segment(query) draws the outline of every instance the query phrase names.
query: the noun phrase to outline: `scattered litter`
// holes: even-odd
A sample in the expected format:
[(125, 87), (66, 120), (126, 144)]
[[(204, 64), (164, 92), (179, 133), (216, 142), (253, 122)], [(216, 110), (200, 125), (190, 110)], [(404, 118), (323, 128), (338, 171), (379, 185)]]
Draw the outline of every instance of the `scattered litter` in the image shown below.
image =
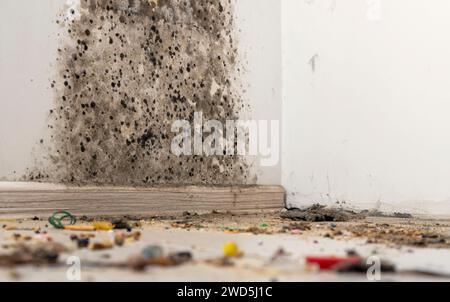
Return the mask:
[(32, 239), (32, 237), (28, 235), (16, 234), (18, 233), (14, 234), (13, 235), (11, 238), (13, 241), (18, 242), (22, 242), (31, 241)]
[(352, 220), (356, 220), (365, 218), (365, 215), (351, 211), (340, 208), (328, 208), (325, 206), (317, 204), (303, 210), (299, 209), (294, 209), (285, 211), (280, 214), (281, 218), (285, 219), (289, 219), (297, 221), (322, 222), (330, 221), (331, 222), (343, 222)]
[(171, 253), (169, 256), (169, 257), (172, 261), (178, 265), (183, 264), (192, 260), (193, 258), (193, 256), (191, 252), (189, 251), (186, 251), (182, 252)]
[(395, 212), (392, 214), (385, 213), (378, 210), (369, 210), (363, 211), (367, 216), (368, 217), (374, 217), (391, 218), (410, 219), (414, 218), (412, 214), (406, 213)]
[(39, 243), (31, 244), (19, 243), (15, 245), (12, 253), (0, 255), (0, 266), (10, 266), (30, 264), (36, 265), (45, 264), (55, 264), (58, 260), (60, 252), (61, 253), (69, 251), (66, 247), (58, 243), (51, 242), (49, 243)]
[(198, 230), (204, 228), (204, 226), (200, 224), (196, 224), (192, 223), (187, 220), (182, 220), (184, 221), (178, 221), (171, 223), (171, 226), (174, 228), (179, 228), (188, 230), (192, 228)]
[(96, 231), (96, 228), (92, 225), (67, 225), (69, 226), (64, 226), (64, 230), (73, 231), (79, 231), (83, 232)]
[(226, 228), (224, 231), (225, 234), (237, 234), (250, 233), (255, 235), (264, 234), (272, 234), (272, 232), (268, 230), (268, 227), (262, 228), (264, 227), (249, 227), (244, 229), (238, 228), (239, 229)]
[(186, 210), (183, 214), (184, 217), (194, 217), (199, 215), (196, 213), (191, 213), (187, 211)]
[(136, 256), (134, 264), (133, 261), (131, 262), (132, 266), (133, 269), (137, 270), (141, 270), (148, 266), (157, 266), (166, 267), (178, 265), (179, 264), (174, 263), (169, 257), (159, 257), (148, 259), (142, 256)]
[(228, 234), (239, 234), (244, 232), (242, 230), (234, 229), (227, 229), (223, 231), (225, 232), (223, 233)]
[(95, 229), (95, 230), (102, 231), (109, 231), (113, 229), (114, 227), (112, 223), (108, 222), (93, 222), (92, 225)]
[(148, 263), (146, 259), (141, 255), (136, 255), (138, 256), (134, 256), (130, 257), (127, 264), (130, 269), (137, 271), (142, 271), (147, 267)]
[(79, 238), (76, 240), (78, 248), (82, 249), (84, 248), (88, 248), (90, 243), (90, 238)]
[(298, 234), (302, 232), (300, 231), (309, 231), (311, 230), (311, 226), (309, 222), (295, 222), (297, 223), (292, 223), (288, 225), (283, 225), (282, 228), (282, 232), (289, 233)]
[(189, 252), (182, 252), (172, 253), (165, 257), (163, 249), (160, 246), (153, 245), (145, 247), (141, 254), (130, 257), (128, 261), (128, 267), (134, 270), (138, 271), (142, 271), (148, 266), (160, 266), (164, 267), (175, 266), (181, 265), (192, 260), (192, 254)]
[(81, 238), (95, 238), (96, 236), (96, 234), (94, 233), (82, 233), (78, 236)]
[(307, 256), (306, 258), (306, 262), (307, 264), (316, 265), (322, 270), (329, 270), (333, 269), (339, 265), (347, 264), (356, 264), (361, 262), (361, 258), (359, 257), (347, 257), (325, 256)]
[(353, 235), (351, 236), (358, 237), (367, 238), (367, 243), (386, 244), (392, 244), (398, 246), (430, 247), (439, 248), (450, 248), (450, 236), (447, 234), (442, 234), (435, 232), (431, 229), (423, 228), (419, 228), (415, 226), (406, 225), (401, 227), (395, 225), (383, 224), (359, 224), (347, 229)]
[(129, 222), (123, 219), (114, 219), (112, 223), (114, 227), (114, 229), (119, 230), (125, 230), (130, 231), (132, 230), (132, 226), (129, 223)]
[(292, 231), (291, 229), (291, 234), (295, 235), (299, 235), (303, 232), (301, 230), (297, 229), (293, 229)]
[(0, 218), (0, 222), (17, 222), (17, 219), (15, 218)]
[[(70, 213), (66, 211), (57, 211), (48, 219), (49, 223), (53, 226), (58, 229), (66, 229), (64, 228), (68, 226), (66, 225), (74, 225), (77, 221), (75, 216), (74, 216)], [(68, 221), (68, 224), (64, 224), (65, 221)]]
[(126, 241), (130, 242), (137, 241), (139, 240), (141, 236), (141, 232), (137, 231), (136, 231), (134, 232), (133, 232), (125, 234), (125, 237)]
[(19, 227), (15, 225), (4, 225), (3, 228), (4, 230), (9, 231), (31, 231), (36, 232), (40, 230), (40, 228), (36, 227), (35, 228)]
[(143, 249), (141, 253), (144, 258), (147, 259), (151, 259), (159, 257), (161, 257), (164, 255), (164, 251), (161, 246), (155, 245), (149, 245)]
[(119, 232), (114, 235), (114, 243), (118, 246), (123, 246), (125, 242), (126, 237), (124, 233), (123, 232)]
[(205, 260), (204, 263), (215, 266), (220, 267), (229, 267), (234, 266), (234, 262), (228, 257), (218, 257), (220, 258), (209, 259)]
[[(61, 252), (65, 247), (57, 248), (55, 241), (59, 236), (72, 239), (71, 249), (89, 249), (93, 251), (103, 251), (95, 254), (97, 260), (82, 259), (84, 267), (143, 270), (149, 266), (170, 267), (188, 263), (213, 265), (219, 267), (237, 266), (244, 269), (283, 271), (301, 269), (298, 259), (280, 248), (271, 255), (256, 259), (252, 257), (239, 261), (235, 260), (244, 255), (235, 242), (229, 242), (223, 245), (223, 254), (216, 258), (208, 259), (194, 259), (192, 252), (188, 250), (170, 253), (164, 252), (165, 246), (149, 245), (125, 261), (115, 261), (117, 255), (128, 250), (116, 248), (110, 255), (108, 250), (141, 240), (141, 231), (132, 231), (132, 227), (153, 226), (170, 229), (170, 223), (181, 218), (169, 216), (163, 218), (155, 217), (137, 221), (127, 216), (115, 219), (106, 216), (88, 217), (79, 217), (79, 224), (65, 212), (59, 212), (53, 219), (62, 225), (61, 230), (70, 230), (75, 232), (62, 232), (53, 238), (44, 229), (25, 227), (30, 225), (45, 224), (30, 218), (24, 221), (10, 220), (3, 227), (5, 231), (13, 231), (4, 236), (7, 243), (0, 247), (5, 250), (5, 254), (0, 254), (0, 266), (13, 267), (17, 265), (64, 265), (63, 261), (58, 261)], [(278, 216), (246, 216), (241, 221), (226, 214), (210, 216), (186, 214), (183, 220), (176, 221), (173, 226), (189, 229), (206, 227), (210, 229), (231, 234), (262, 234), (281, 234), (304, 235), (308, 243), (319, 244), (317, 236), (339, 239), (366, 238), (368, 243), (378, 243), (395, 244), (399, 246), (430, 247), (438, 248), (450, 246), (450, 234), (446, 231), (450, 224), (416, 221), (393, 219), (370, 219), (345, 223), (337, 223), (346, 219), (358, 219), (368, 213), (359, 214), (338, 209), (327, 209), (318, 205), (303, 211), (293, 210), (297, 215), (289, 211), (282, 214), (292, 221), (282, 219)], [(347, 257), (323, 256), (325, 257), (307, 257), (306, 262), (323, 270), (332, 270), (338, 273), (366, 273), (370, 267), (364, 258), (353, 250), (347, 250)], [(447, 277), (449, 272), (427, 267), (406, 270), (382, 260), (381, 267), (383, 272), (418, 274), (430, 276)], [(204, 252), (203, 246), (191, 244), (188, 249)], [(259, 241), (257, 245), (270, 247), (270, 242)], [(28, 233), (20, 234), (20, 231), (34, 231), (38, 234)], [(57, 234), (59, 230), (52, 230), (50, 234)], [(323, 246), (314, 246), (315, 250), (319, 250)], [(395, 217), (407, 216), (396, 213)], [(324, 221), (328, 223), (313, 223)], [(308, 235), (316, 236), (310, 239)], [(260, 240), (267, 237), (260, 236)], [(37, 221), (31, 224), (30, 220)]]
[(223, 251), (225, 255), (226, 256), (232, 258), (239, 258), (243, 256), (245, 254), (241, 251), (240, 251), (236, 243), (234, 242), (227, 242), (223, 247)]
[(64, 227), (65, 230), (74, 231), (92, 232), (95, 231), (110, 231), (114, 228), (111, 222), (94, 222), (90, 225), (81, 224), (79, 225), (69, 225)]
[(285, 257), (289, 255), (283, 248), (279, 248), (274, 254), (269, 261), (274, 262), (281, 258)]
[(53, 240), (53, 239), (50, 235), (46, 234), (39, 234), (35, 236), (34, 239), (41, 242), (52, 242)]
[(93, 251), (103, 250), (112, 249), (114, 246), (113, 242), (109, 240), (105, 240), (101, 242), (93, 242), (89, 243), (89, 244), (88, 248)]
[(255, 235), (264, 234), (271, 234), (271, 232), (266, 228), (268, 227), (262, 228), (264, 227), (250, 227), (246, 229), (245, 229), (239, 232), (242, 233), (251, 233)]
[(350, 249), (346, 251), (347, 256), (352, 257), (359, 257), (359, 253), (355, 250), (354, 249)]

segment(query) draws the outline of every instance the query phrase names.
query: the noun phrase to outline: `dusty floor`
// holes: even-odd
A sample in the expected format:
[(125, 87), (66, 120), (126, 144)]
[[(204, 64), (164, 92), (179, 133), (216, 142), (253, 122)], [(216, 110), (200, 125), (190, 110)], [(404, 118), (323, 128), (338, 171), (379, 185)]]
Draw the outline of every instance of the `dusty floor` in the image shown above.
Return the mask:
[[(0, 219), (0, 281), (70, 281), (66, 275), (75, 276), (72, 271), (76, 266), (66, 264), (68, 257), (77, 256), (81, 261), (81, 281), (368, 281), (366, 273), (323, 271), (305, 262), (306, 256), (334, 256), (338, 257), (356, 254), (363, 258), (377, 256), (384, 263), (392, 264), (397, 272), (382, 272), (381, 281), (409, 281), (413, 280), (436, 281), (450, 281), (450, 221), (424, 220), (407, 217), (350, 217), (343, 222), (325, 221), (295, 221), (293, 217), (281, 219), (280, 213), (257, 215), (237, 215), (214, 213), (203, 215), (186, 213), (182, 216), (153, 218), (133, 217), (121, 217), (121, 221), (131, 226), (131, 230), (121, 230), (86, 232), (59, 230), (50, 225), (47, 220), (38, 217), (20, 220)], [(146, 266), (142, 264), (142, 252), (149, 245), (160, 246), (165, 254)], [(223, 245), (228, 242), (235, 242), (244, 255), (239, 258), (224, 258)], [(103, 250), (92, 250), (88, 248), (79, 248), (75, 235), (79, 239), (87, 236), (91, 245), (106, 243)], [(125, 240), (123, 246), (107, 246), (119, 233)], [(93, 219), (79, 217), (78, 223), (89, 225)], [(324, 220), (314, 216), (311, 220)]]

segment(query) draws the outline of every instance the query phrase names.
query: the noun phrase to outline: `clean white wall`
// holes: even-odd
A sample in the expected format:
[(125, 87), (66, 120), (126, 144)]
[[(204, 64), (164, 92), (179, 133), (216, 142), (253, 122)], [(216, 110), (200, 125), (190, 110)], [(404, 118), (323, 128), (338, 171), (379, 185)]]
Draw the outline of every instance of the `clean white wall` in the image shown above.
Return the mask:
[[(282, 113), (281, 104), (282, 75), (281, 64), (282, 59), (281, 52), (281, 0), (236, 0), (236, 11), (237, 25), (239, 32), (241, 53), (245, 68), (245, 72), (243, 78), (243, 82), (247, 84), (246, 91), (246, 98), (250, 103), (252, 109), (251, 118), (257, 120), (277, 121), (281, 123), (281, 117)], [(254, 168), (257, 175), (259, 184), (281, 184), (281, 136), (279, 146), (272, 145), (273, 148), (278, 148), (279, 164), (273, 167), (261, 166), (259, 159), (256, 159)]]
[(0, 179), (12, 179), (24, 173), (26, 168), (32, 161), (31, 153), (33, 148), (42, 136), (46, 126), (46, 118), (48, 111), (52, 106), (52, 92), (49, 87), (52, 74), (51, 64), (54, 60), (57, 48), (56, 39), (56, 26), (55, 22), (58, 11), (62, 4), (62, 0), (29, 1), (31, 0), (1, 0), (0, 5)]
[(442, 0), (308, 0), (282, 0), (283, 38), (283, 161), (282, 182), (288, 190), (288, 206), (299, 207), (317, 202), (328, 204), (345, 201), (350, 205), (433, 214), (450, 214), (450, 34), (450, 1)]
[[(38, 1), (24, 0), (0, 0), (0, 180), (12, 180), (17, 176), (22, 175), (33, 160), (33, 148), (46, 133), (46, 118), (48, 111), (52, 106), (52, 91), (49, 87), (56, 56), (58, 27), (55, 22), (59, 13), (66, 2), (73, 2), (77, 0), (42, 0)], [(275, 0), (236, 0), (236, 18), (242, 57), (246, 70), (243, 81), (246, 85), (245, 98), (250, 102), (252, 109), (250, 118), (260, 120), (281, 120), (281, 3)], [(281, 184), (281, 164), (274, 167), (261, 167), (257, 158), (254, 168), (258, 176), (258, 184)]]

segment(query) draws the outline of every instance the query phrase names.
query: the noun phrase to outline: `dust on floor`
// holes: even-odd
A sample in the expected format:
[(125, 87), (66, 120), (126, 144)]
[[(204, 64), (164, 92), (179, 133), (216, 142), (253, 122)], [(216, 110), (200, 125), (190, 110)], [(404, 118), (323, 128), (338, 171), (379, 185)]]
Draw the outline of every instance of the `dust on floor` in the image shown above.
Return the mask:
[[(280, 213), (237, 215), (216, 212), (200, 215), (188, 212), (178, 216), (154, 217), (78, 217), (78, 223), (90, 227), (94, 221), (110, 221), (115, 229), (102, 231), (77, 231), (59, 230), (50, 225), (46, 218), (35, 217), (28, 219), (0, 219), (0, 281), (72, 281), (80, 276), (82, 281), (361, 281), (372, 280), (367, 274), (367, 259), (380, 259), (383, 281), (426, 280), (450, 280), (450, 221), (418, 219), (400, 215), (389, 217), (382, 215), (369, 216), (360, 214), (342, 219), (342, 212), (316, 216), (320, 209), (314, 208), (311, 216), (304, 213)], [(322, 270), (308, 262), (318, 256), (319, 261), (362, 259), (328, 270)], [(81, 274), (77, 276), (77, 259), (80, 259)]]

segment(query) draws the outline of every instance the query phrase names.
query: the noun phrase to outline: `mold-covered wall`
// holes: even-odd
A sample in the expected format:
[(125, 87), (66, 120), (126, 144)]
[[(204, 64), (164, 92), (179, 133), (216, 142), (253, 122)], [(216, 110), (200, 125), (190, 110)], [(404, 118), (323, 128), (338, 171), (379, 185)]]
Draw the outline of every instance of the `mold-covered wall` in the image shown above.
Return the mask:
[[(193, 122), (194, 112), (202, 112), (204, 120), (235, 120), (242, 117), (251, 118), (280, 119), (281, 111), (279, 96), (281, 89), (280, 46), (265, 48), (266, 42), (279, 39), (279, 31), (273, 31), (267, 35), (269, 40), (261, 39), (255, 43), (249, 42), (257, 31), (254, 23), (263, 22), (252, 10), (274, 15), (272, 28), (279, 28), (279, 5), (267, 5), (269, 0), (261, 1), (266, 4), (256, 8), (253, 0), (238, 2), (227, 0), (197, 1), (164, 0), (106, 1), (101, 0), (61, 1), (46, 0), (39, 4), (21, 0), (2, 2), (2, 16), (7, 11), (12, 17), (23, 13), (21, 8), (28, 7), (29, 11), (41, 11), (42, 25), (26, 26), (36, 16), (25, 13), (25, 24), (20, 23), (15, 27), (2, 20), (14, 34), (20, 28), (29, 36), (39, 33), (40, 54), (45, 53), (45, 57), (35, 58), (30, 71), (38, 60), (41, 66), (34, 78), (26, 70), (12, 64), (8, 70), (22, 79), (11, 79), (3, 70), (1, 103), (11, 109), (10, 114), (0, 113), (11, 118), (28, 109), (24, 117), (32, 116), (30, 121), (22, 120), (24, 128), (14, 129), (1, 128), (0, 175), (4, 179), (97, 184), (132, 185), (175, 184), (232, 184), (255, 183), (279, 183), (280, 166), (261, 169), (254, 158), (234, 156), (176, 156), (171, 153), (170, 145), (175, 134), (170, 131), (173, 122), (179, 118)], [(2, 45), (2, 60), (15, 56), (12, 50), (33, 48), (29, 41), (10, 35), (10, 45)], [(252, 67), (259, 66), (259, 59), (274, 63), (264, 71), (255, 73)], [(28, 88), (37, 81), (39, 94), (31, 102)], [(265, 95), (260, 105), (254, 96), (256, 92)], [(22, 95), (14, 94), (12, 87), (22, 86)], [(15, 101), (22, 102), (24, 108), (17, 108)], [(15, 154), (14, 148), (23, 150), (22, 155)], [(267, 83), (274, 76), (278, 81)], [(263, 90), (260, 82), (266, 82)]]

